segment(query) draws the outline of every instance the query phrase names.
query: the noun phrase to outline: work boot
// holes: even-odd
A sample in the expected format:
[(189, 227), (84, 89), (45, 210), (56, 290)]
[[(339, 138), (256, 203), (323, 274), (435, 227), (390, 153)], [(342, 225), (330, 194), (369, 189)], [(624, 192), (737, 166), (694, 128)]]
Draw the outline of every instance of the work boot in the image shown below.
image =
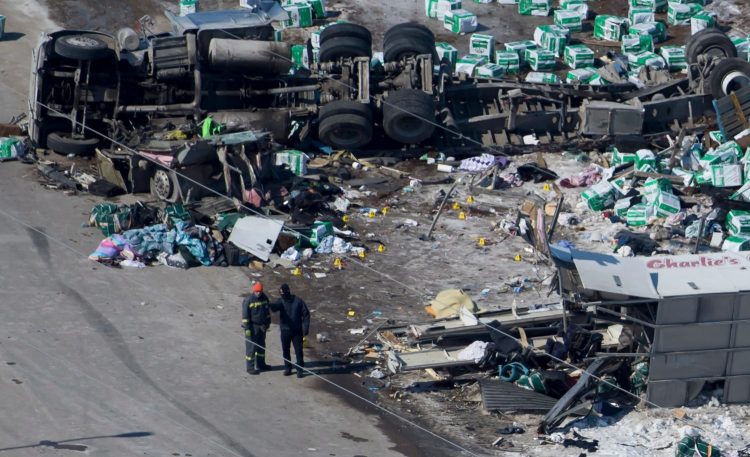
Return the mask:
[(286, 367), (283, 373), (284, 376), (289, 376), (293, 373), (292, 372), (291, 368)]
[(303, 378), (304, 376), (304, 374), (302, 370), (298, 370), (296, 374), (296, 377), (299, 378)]
[(247, 373), (251, 375), (257, 375), (261, 373), (254, 367), (247, 369)]

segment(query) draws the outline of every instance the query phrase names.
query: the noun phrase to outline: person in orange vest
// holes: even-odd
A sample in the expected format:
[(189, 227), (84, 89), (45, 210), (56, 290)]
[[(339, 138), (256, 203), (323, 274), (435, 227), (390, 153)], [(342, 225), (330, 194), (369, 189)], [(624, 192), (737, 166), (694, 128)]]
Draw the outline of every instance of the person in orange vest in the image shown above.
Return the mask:
[(243, 300), (242, 309), (242, 326), (245, 331), (245, 348), (246, 372), (252, 375), (257, 375), (261, 371), (267, 370), (270, 368), (265, 362), (265, 346), (266, 334), (271, 322), (271, 317), (268, 298), (263, 291), (263, 285), (259, 282), (255, 282), (252, 287), (252, 294)]

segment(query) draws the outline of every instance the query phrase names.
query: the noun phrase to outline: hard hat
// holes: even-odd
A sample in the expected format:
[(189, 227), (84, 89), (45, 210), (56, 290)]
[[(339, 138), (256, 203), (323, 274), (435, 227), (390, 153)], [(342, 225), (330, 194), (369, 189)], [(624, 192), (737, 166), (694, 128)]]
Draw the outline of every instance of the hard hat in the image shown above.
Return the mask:
[(253, 292), (258, 293), (262, 292), (263, 291), (263, 287), (261, 283), (259, 282), (255, 282), (257, 283), (254, 283), (252, 288)]

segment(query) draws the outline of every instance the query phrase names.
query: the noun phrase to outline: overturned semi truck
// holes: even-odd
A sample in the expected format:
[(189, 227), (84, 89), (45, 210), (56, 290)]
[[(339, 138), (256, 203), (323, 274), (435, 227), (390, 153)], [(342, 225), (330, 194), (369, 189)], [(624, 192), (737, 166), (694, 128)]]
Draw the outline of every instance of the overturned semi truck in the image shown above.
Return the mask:
[(203, 12), (180, 17), (167, 12), (173, 31), (154, 35), (142, 19), (141, 34), (125, 28), (112, 35), (94, 31), (64, 30), (46, 35), (34, 53), (30, 99), (31, 139), (38, 145), (65, 154), (88, 154), (114, 140), (136, 147), (154, 126), (198, 124), (208, 117), (234, 131), (268, 131), (277, 143), (293, 144), (311, 137), (335, 148), (355, 150), (373, 145), (400, 147), (404, 145), (476, 146), (478, 142), (506, 152), (523, 145), (524, 135), (535, 134), (542, 144), (561, 145), (581, 139), (641, 138), (699, 125), (702, 118), (713, 115), (712, 100), (750, 83), (750, 64), (736, 58), (737, 52), (730, 39), (717, 29), (707, 29), (693, 36), (687, 46), (689, 69), (686, 77), (643, 78), (648, 84), (635, 84), (626, 79), (604, 86), (529, 83), (502, 79), (474, 78), (454, 75), (448, 61), (438, 61), (432, 31), (416, 23), (397, 24), (384, 34), (382, 65), (371, 66), (372, 38), (367, 28), (351, 23), (332, 24), (321, 31), (318, 60), (307, 68), (292, 72), (290, 45), (275, 41), (272, 21), (285, 14), (276, 2), (258, 2), (253, 9)]

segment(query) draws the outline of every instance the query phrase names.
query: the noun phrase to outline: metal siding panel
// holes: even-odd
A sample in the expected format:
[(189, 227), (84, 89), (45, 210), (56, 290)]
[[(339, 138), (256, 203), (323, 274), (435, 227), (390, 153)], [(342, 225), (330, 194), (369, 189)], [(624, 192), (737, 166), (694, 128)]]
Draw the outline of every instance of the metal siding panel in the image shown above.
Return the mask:
[(698, 312), (698, 322), (705, 322), (728, 321), (732, 320), (735, 298), (733, 295), (720, 294), (702, 297), (700, 299), (700, 304)]
[(727, 376), (740, 375), (750, 375), (750, 349), (743, 351), (737, 351), (733, 352), (730, 356), (730, 360), (729, 365), (727, 372)]
[(707, 377), (723, 377), (726, 370), (727, 360), (727, 353), (716, 352), (716, 353), (684, 354), (671, 354), (653, 355), (651, 358), (649, 380), (672, 380)]
[(647, 400), (663, 407), (678, 407), (684, 405), (687, 401), (687, 382), (683, 381), (655, 381), (649, 380), (647, 391)]
[(677, 327), (659, 328), (655, 329), (654, 353), (662, 353), (688, 351), (698, 351), (718, 349), (724, 349), (730, 347), (730, 338), (731, 324), (718, 324), (714, 325), (706, 325), (696, 326), (686, 325)]
[(745, 377), (741, 378), (727, 379), (724, 386), (724, 403), (746, 403), (750, 402), (750, 377)]
[(743, 294), (738, 297), (739, 305), (739, 310), (734, 319), (750, 319), (750, 294)]
[(657, 313), (656, 324), (667, 324), (694, 323), (697, 319), (699, 304), (699, 299), (696, 297), (680, 297), (676, 298), (663, 299), (659, 303)]
[(750, 323), (742, 323), (738, 324), (735, 324), (735, 339), (733, 347), (750, 347)]

